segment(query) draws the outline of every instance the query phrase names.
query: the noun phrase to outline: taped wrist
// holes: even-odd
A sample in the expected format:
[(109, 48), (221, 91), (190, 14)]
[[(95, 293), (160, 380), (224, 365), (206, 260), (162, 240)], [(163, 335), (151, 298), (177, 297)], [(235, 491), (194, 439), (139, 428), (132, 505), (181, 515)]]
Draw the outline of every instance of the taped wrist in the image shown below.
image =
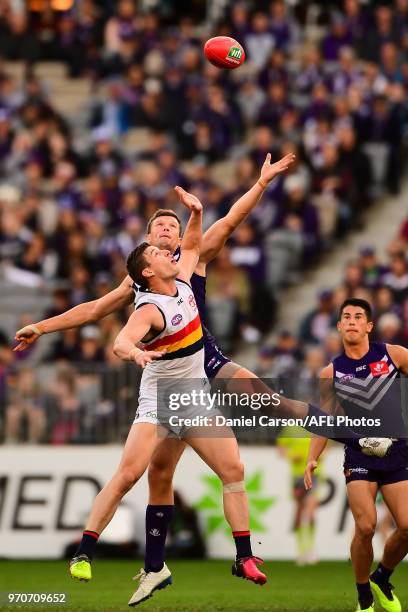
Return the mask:
[(45, 332), (41, 330), (39, 326), (34, 324), (29, 324), (31, 325), (27, 325), (26, 328), (30, 329), (36, 334), (39, 336), (41, 336)]
[(231, 493), (245, 492), (245, 484), (244, 480), (239, 482), (229, 483), (223, 485), (223, 490), (224, 494)]

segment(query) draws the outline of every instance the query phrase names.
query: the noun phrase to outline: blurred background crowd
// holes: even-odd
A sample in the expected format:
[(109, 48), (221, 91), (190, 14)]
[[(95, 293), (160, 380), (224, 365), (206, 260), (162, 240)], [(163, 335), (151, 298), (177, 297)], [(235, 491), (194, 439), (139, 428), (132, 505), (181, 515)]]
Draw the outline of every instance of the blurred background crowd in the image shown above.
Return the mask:
[[(308, 382), (340, 349), (335, 327), (338, 305), (348, 296), (368, 298), (375, 307), (376, 339), (404, 344), (408, 342), (408, 219), (391, 245), (386, 260), (378, 260), (373, 238), (347, 266), (343, 276), (318, 295), (316, 305), (301, 322), (298, 335), (281, 329), (271, 345), (261, 341), (274, 325), (276, 308), (287, 286), (301, 282), (305, 270), (317, 265), (327, 253), (340, 248), (347, 232), (364, 227), (366, 212), (377, 199), (400, 193), (408, 128), (408, 1), (380, 2), (280, 2), (170, 2), (35, 0), (0, 1), (0, 255), (2, 292), (10, 297), (7, 316), (0, 317), (0, 434), (8, 443), (22, 438), (34, 442), (106, 442), (125, 435), (135, 408), (134, 389), (138, 374), (115, 358), (110, 347), (127, 314), (110, 315), (99, 323), (43, 339), (30, 352), (12, 353), (9, 342), (18, 326), (57, 314), (77, 304), (103, 295), (124, 278), (126, 254), (143, 239), (147, 219), (160, 207), (179, 208), (172, 189), (177, 183), (197, 195), (205, 206), (205, 229), (226, 213), (230, 205), (255, 182), (267, 152), (276, 160), (288, 152), (296, 152), (296, 164), (272, 183), (248, 221), (243, 223), (208, 270), (208, 319), (220, 346), (231, 355), (244, 341), (261, 344), (255, 370), (264, 377), (296, 377), (308, 400)], [(237, 71), (221, 71), (204, 60), (202, 44), (211, 35), (232, 35), (244, 45), (248, 61)], [(80, 108), (62, 111), (51, 80), (36, 68), (45, 61), (63, 63), (68, 97), (71, 84), (83, 83), (88, 94)], [(15, 76), (14, 65), (23, 66), (20, 79)], [(18, 288), (33, 291), (30, 298)]]

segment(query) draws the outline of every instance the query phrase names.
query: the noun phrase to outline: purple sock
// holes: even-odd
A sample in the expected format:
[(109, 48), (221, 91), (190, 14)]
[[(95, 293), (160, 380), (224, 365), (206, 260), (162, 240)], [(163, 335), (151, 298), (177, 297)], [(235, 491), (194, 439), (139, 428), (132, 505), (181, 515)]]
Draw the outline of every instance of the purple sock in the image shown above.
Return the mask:
[(148, 505), (146, 509), (146, 537), (145, 560), (145, 572), (158, 572), (163, 568), (165, 556), (165, 543), (168, 529), (174, 513), (174, 505)]

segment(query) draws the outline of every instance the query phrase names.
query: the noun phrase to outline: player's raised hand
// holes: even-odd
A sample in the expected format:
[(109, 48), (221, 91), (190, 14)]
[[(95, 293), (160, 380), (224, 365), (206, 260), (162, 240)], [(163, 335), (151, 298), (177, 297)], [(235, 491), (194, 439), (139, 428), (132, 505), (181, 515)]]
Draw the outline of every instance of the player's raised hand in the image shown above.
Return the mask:
[(152, 362), (152, 361), (160, 359), (166, 352), (166, 350), (161, 351), (142, 351), (135, 354), (134, 360), (143, 370), (147, 364)]
[(306, 466), (304, 474), (304, 485), (306, 490), (308, 490), (312, 489), (313, 483), (313, 479), (312, 481), (314, 471), (317, 467), (317, 461), (313, 460), (314, 461), (309, 461)]
[(266, 185), (276, 176), (282, 172), (286, 171), (289, 167), (294, 161), (296, 156), (292, 152), (286, 155), (275, 163), (271, 164), (271, 155), (272, 154), (268, 153), (265, 160), (261, 170), (260, 180), (261, 184)]
[(14, 347), (12, 351), (20, 352), (25, 350), (34, 343), (35, 343), (42, 334), (41, 330), (35, 325), (27, 325), (16, 332), (15, 339), (19, 344)]
[(198, 198), (192, 194), (186, 191), (180, 186), (175, 186), (175, 190), (181, 202), (191, 211), (201, 212), (203, 208), (202, 204)]

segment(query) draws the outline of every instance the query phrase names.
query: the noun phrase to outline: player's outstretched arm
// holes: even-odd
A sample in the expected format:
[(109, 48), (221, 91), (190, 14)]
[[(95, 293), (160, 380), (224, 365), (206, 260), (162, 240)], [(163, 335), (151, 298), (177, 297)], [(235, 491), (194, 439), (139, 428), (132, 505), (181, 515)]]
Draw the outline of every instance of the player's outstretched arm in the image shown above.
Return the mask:
[(270, 163), (272, 154), (268, 153), (261, 170), (260, 176), (256, 183), (242, 196), (233, 204), (226, 216), (215, 222), (204, 234), (200, 256), (200, 264), (206, 264), (216, 257), (222, 248), (227, 240), (239, 225), (257, 205), (264, 191), (271, 181), (279, 174), (285, 171), (293, 162), (295, 158), (295, 154), (288, 154), (274, 164)]
[(16, 332), (15, 339), (19, 344), (12, 350), (17, 351), (22, 351), (26, 349), (36, 341), (42, 334), (65, 330), (83, 325), (87, 323), (94, 322), (130, 304), (133, 298), (132, 279), (127, 275), (119, 286), (99, 299), (80, 304), (62, 314), (24, 327)]
[(147, 335), (150, 330), (157, 332), (163, 328), (163, 319), (161, 314), (156, 306), (152, 304), (148, 304), (133, 312), (127, 323), (117, 336), (114, 343), (113, 352), (121, 359), (127, 361), (133, 361), (143, 368), (150, 362), (163, 356), (166, 351), (144, 351), (134, 345), (139, 342)]
[(180, 200), (191, 212), (190, 216), (181, 244), (180, 269), (179, 277), (189, 282), (192, 274), (196, 267), (199, 259), (202, 241), (202, 205), (199, 199), (192, 194), (177, 186), (175, 190)]

